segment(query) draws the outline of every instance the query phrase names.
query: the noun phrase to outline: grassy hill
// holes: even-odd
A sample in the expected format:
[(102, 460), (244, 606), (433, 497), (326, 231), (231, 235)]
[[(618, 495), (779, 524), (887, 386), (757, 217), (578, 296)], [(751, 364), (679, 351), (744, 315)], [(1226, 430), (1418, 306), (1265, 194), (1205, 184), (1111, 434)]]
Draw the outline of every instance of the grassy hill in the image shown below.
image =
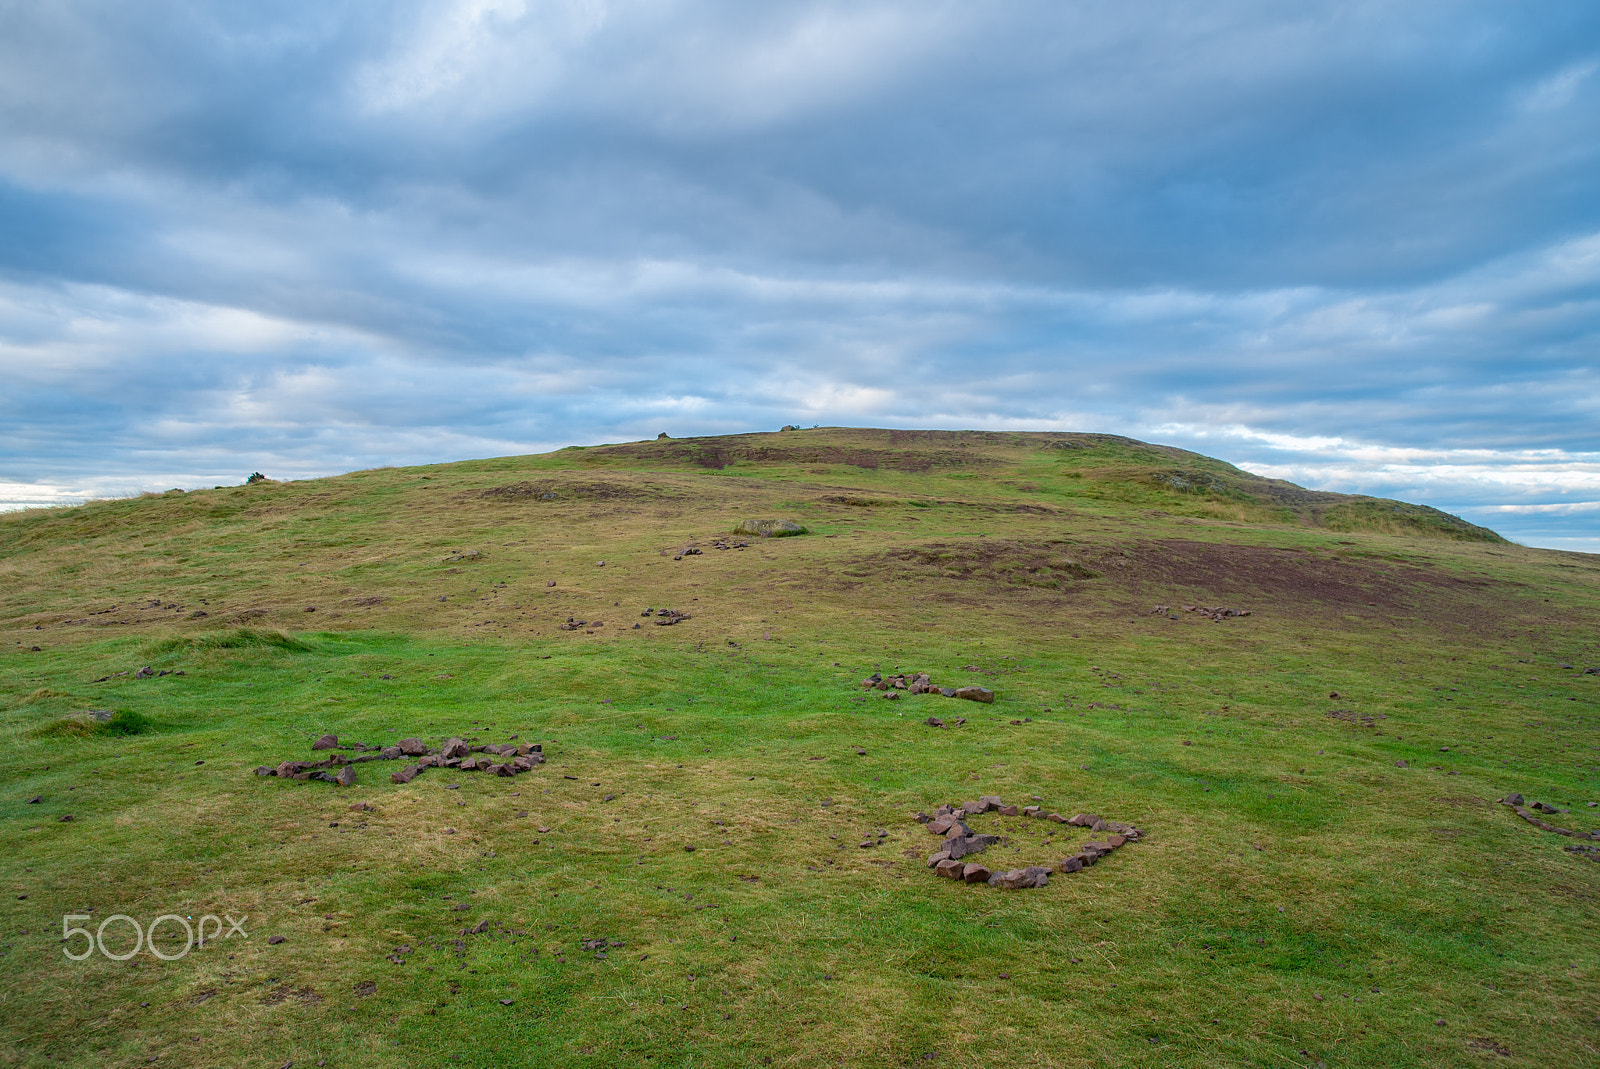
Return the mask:
[[(0, 772), (4, 1064), (345, 1066), (746, 1065), (1594, 1065), (1600, 1053), (1600, 981), (1592, 931), (1600, 864), (1494, 802), (1513, 790), (1571, 812), (1544, 819), (1580, 831), (1600, 829), (1599, 675), (1600, 557), (1523, 548), (1422, 505), (1309, 491), (1182, 450), (1102, 435), (824, 429), (562, 449), (555, 453), (161, 495), (0, 516), (0, 727), (12, 757)], [(1146, 834), (1089, 869), (1017, 891), (938, 880), (924, 864), (938, 842), (911, 814), (983, 795), (1136, 824)], [(513, 779), (437, 768), (395, 785), (389, 760), (358, 764), (354, 787), (253, 775), (255, 767), (305, 759), (323, 732), (376, 746), (405, 739), (540, 743), (549, 761)], [(93, 931), (112, 916), (244, 916), (244, 931), (176, 959), (64, 956), (62, 918)], [(1006, 838), (978, 858), (998, 868), (1057, 862), (1095, 834), (1045, 820), (984, 814), (969, 823)], [(860, 688), (864, 676), (906, 670), (995, 690), (994, 704)], [(806, 534), (768, 539), (735, 532), (746, 519), (792, 519)], [(111, 954), (133, 946), (126, 921), (103, 929)], [(182, 928), (167, 920), (157, 947), (175, 954)]]

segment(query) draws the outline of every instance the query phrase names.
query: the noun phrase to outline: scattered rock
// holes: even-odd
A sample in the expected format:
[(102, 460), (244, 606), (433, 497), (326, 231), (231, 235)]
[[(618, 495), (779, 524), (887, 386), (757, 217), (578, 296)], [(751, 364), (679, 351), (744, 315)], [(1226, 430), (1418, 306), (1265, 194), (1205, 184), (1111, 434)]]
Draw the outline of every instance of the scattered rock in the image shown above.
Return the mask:
[(277, 945), (286, 941), (286, 937), (279, 935), (276, 935), (269, 937), (267, 941), (269, 945)]
[(984, 687), (969, 686), (956, 689), (953, 694), (955, 698), (986, 703), (993, 703), (995, 696), (993, 691)]
[(333, 749), (339, 746), (339, 738), (335, 735), (328, 734), (320, 737), (313, 743), (311, 747), (313, 751), (319, 751)]
[(336, 783), (346, 787), (354, 785), (356, 781), (356, 775), (353, 765), (347, 765), (334, 777)]

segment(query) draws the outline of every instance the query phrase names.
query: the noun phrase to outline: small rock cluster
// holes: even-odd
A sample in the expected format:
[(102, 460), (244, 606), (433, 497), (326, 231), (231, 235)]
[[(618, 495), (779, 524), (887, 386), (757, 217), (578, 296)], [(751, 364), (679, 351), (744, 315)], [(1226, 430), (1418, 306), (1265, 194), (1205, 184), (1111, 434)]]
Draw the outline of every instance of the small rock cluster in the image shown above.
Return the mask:
[(945, 836), (941, 849), (928, 858), (928, 865), (939, 876), (1006, 889), (1020, 889), (1047, 886), (1052, 867), (1038, 865), (1001, 872), (977, 862), (968, 862), (961, 860), (1001, 841), (1000, 836), (976, 833), (963, 821), (965, 816), (990, 812), (1005, 816), (1023, 816), (1086, 828), (1105, 835), (1104, 840), (1087, 842), (1075, 853), (1060, 860), (1052, 870), (1063, 874), (1081, 871), (1119, 847), (1142, 837), (1142, 833), (1133, 826), (1082, 813), (1066, 818), (1035, 805), (1021, 807), (1006, 804), (997, 796), (983, 796), (960, 806), (942, 805), (932, 816), (919, 812), (914, 819), (926, 825), (929, 833)]
[[(157, 671), (151, 666), (145, 666), (131, 673), (132, 677), (140, 679), (155, 678), (170, 676), (184, 676), (185, 672), (181, 670), (173, 670), (165, 669)], [(122, 671), (93, 680), (96, 683), (106, 682), (112, 679), (130, 675), (130, 671)], [(38, 651), (40, 647), (33, 647), (33, 651)]]
[(887, 677), (876, 672), (860, 682), (861, 689), (885, 691), (884, 697), (897, 701), (902, 690), (912, 694), (935, 694), (992, 704), (996, 697), (991, 689), (977, 686), (965, 686), (957, 688), (939, 686), (933, 683), (928, 673), (901, 673)]
[[(254, 771), (257, 776), (273, 776), (300, 781), (316, 780), (350, 786), (356, 783), (355, 764), (369, 761), (420, 758), (416, 763), (391, 773), (391, 781), (398, 784), (408, 783), (428, 767), (446, 767), (469, 771), (483, 771), (502, 776), (512, 776), (532, 769), (545, 760), (540, 744), (469, 744), (459, 738), (451, 738), (438, 748), (430, 748), (418, 738), (408, 738), (388, 747), (368, 746), (358, 742), (342, 743), (336, 735), (320, 736), (311, 746), (314, 751), (341, 749), (368, 751), (352, 758), (338, 752), (318, 761), (285, 761), (275, 766), (259, 766)], [(341, 769), (336, 773), (328, 772), (329, 767)]]
[(660, 608), (648, 607), (639, 614), (643, 617), (654, 617), (653, 622), (659, 626), (672, 626), (683, 620), (691, 619), (690, 613), (670, 608)]
[[(1588, 832), (1577, 831), (1552, 825), (1536, 816), (1534, 811), (1551, 815), (1564, 814), (1569, 811), (1536, 801), (1525, 807), (1523, 794), (1512, 793), (1501, 799), (1501, 803), (1512, 808), (1516, 814), (1531, 824), (1546, 831), (1573, 838), (1600, 841), (1600, 830)], [(1569, 851), (1589, 854), (1588, 848), (1569, 848)]]
[[(1205, 616), (1209, 616), (1214, 622), (1221, 622), (1226, 619), (1238, 617), (1247, 617), (1251, 615), (1250, 611), (1240, 610), (1224, 607), (1209, 607), (1194, 605), (1184, 605), (1180, 608), (1185, 612), (1198, 613)], [(1151, 611), (1151, 615), (1167, 615), (1174, 619), (1178, 618), (1172, 613), (1170, 605), (1157, 605)]]

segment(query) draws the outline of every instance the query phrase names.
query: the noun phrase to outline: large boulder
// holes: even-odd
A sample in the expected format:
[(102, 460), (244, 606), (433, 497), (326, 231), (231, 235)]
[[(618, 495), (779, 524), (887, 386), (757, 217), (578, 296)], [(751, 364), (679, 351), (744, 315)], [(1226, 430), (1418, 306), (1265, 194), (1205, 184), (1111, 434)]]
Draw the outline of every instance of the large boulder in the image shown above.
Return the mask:
[(764, 537), (779, 537), (796, 536), (806, 533), (807, 528), (791, 520), (769, 519), (748, 519), (741, 522), (735, 530), (739, 533), (744, 533)]

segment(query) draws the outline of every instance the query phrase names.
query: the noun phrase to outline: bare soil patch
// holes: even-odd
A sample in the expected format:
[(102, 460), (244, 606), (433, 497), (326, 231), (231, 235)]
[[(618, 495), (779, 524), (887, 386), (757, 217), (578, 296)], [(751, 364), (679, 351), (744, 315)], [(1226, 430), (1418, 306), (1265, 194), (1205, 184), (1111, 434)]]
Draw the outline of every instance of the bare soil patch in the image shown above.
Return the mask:
[(515, 503), (612, 500), (660, 500), (686, 498), (687, 493), (657, 484), (627, 480), (585, 480), (543, 479), (532, 481), (525, 481), (489, 488), (474, 493), (477, 498)]
[(929, 576), (994, 585), (1061, 589), (1064, 584), (1096, 578), (1099, 573), (1084, 565), (1075, 554), (1076, 547), (1066, 541), (1049, 541), (1038, 543), (986, 539), (980, 542), (962, 543), (937, 543), (890, 551), (879, 558), (878, 566), (893, 572), (912, 573), (906, 577)]
[(768, 444), (766, 439), (751, 436), (747, 441), (734, 436), (712, 439), (664, 440), (594, 448), (587, 451), (587, 456), (610, 456), (684, 464), (719, 470), (737, 462), (794, 467), (842, 466), (910, 472), (926, 472), (938, 469), (987, 467), (993, 459), (966, 450), (947, 448), (898, 449), (833, 445), (821, 443)]

